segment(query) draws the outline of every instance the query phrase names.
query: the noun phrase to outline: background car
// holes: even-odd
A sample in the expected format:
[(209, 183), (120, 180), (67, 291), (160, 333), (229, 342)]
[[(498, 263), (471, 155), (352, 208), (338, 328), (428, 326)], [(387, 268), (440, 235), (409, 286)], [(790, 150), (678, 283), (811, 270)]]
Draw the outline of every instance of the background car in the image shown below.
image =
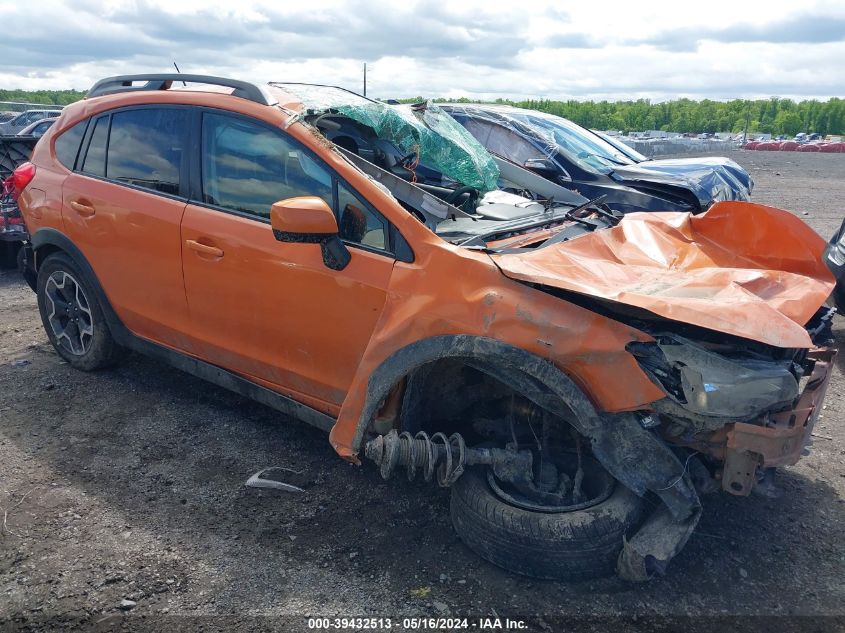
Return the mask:
[(840, 314), (845, 314), (845, 221), (844, 219), (839, 229), (830, 240), (824, 256), (825, 263), (837, 279), (837, 283), (832, 297)]
[(42, 119), (31, 124), (16, 134), (18, 136), (30, 136), (36, 138), (40, 138), (52, 125), (56, 121), (58, 117), (49, 117), (51, 118)]
[(590, 199), (605, 195), (603, 202), (611, 208), (624, 212), (648, 210), (704, 211), (717, 201), (749, 199), (753, 183), (748, 173), (732, 160), (725, 158), (705, 158), (662, 160), (649, 160), (641, 155), (632, 155), (584, 128), (563, 118), (540, 112), (499, 105), (473, 105), (443, 104), (443, 108), (470, 131), (489, 151), (534, 171), (552, 181), (575, 190)]
[(43, 119), (57, 117), (61, 114), (61, 109), (33, 109), (19, 114), (13, 118), (3, 123), (0, 123), (0, 135), (13, 135), (34, 123)]

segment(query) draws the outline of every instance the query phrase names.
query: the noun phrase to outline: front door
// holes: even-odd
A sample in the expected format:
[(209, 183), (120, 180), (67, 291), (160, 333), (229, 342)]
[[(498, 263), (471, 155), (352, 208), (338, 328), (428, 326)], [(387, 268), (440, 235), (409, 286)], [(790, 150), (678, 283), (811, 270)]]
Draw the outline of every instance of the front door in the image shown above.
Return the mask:
[[(341, 404), (381, 313), (395, 258), (388, 251), (388, 226), (386, 221), (319, 159), (280, 130), (244, 117), (208, 111), (202, 114), (202, 199), (188, 204), (182, 223), (183, 272), (194, 337), (201, 341), (205, 360), (271, 384), (297, 399), (328, 412)], [(307, 195), (321, 196), (338, 213), (341, 236), (352, 251), (351, 263), (341, 272), (324, 266), (319, 245), (277, 242), (269, 224), (270, 205), (279, 200)]]

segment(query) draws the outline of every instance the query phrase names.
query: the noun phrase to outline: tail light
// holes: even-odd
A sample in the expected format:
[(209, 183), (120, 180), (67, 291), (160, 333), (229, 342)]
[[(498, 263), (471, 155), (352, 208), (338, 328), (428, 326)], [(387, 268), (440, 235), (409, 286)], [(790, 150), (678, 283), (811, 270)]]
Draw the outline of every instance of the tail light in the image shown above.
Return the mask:
[(13, 189), (11, 193), (14, 200), (17, 200), (23, 190), (33, 179), (35, 177), (36, 169), (35, 165), (29, 162), (25, 162), (18, 166), (14, 171), (11, 177), (13, 185)]

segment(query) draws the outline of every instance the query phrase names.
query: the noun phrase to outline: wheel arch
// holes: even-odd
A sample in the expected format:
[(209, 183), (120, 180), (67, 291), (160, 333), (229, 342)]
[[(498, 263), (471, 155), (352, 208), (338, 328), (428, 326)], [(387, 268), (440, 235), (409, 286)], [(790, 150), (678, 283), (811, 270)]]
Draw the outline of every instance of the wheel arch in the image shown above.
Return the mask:
[(675, 518), (687, 517), (700, 509), (697, 495), (685, 478), (685, 468), (672, 451), (656, 434), (642, 427), (635, 413), (609, 414), (598, 411), (574, 381), (550, 361), (496, 339), (467, 335), (445, 335), (420, 340), (393, 353), (371, 374), (367, 386), (364, 406), (359, 417), (353, 440), (353, 449), (359, 450), (377, 412), (395, 387), (425, 366), (440, 360), (450, 359), (464, 363), (509, 386), (538, 406), (558, 416), (563, 406), (572, 412), (571, 424), (591, 442), (594, 455), (613, 476), (640, 496), (650, 490), (662, 498)]
[(41, 265), (50, 255), (61, 252), (69, 256), (76, 265), (85, 282), (92, 288), (101, 307), (105, 318), (112, 335), (117, 342), (123, 345), (128, 345), (133, 337), (116, 314), (91, 265), (78, 247), (64, 234), (54, 228), (41, 228), (31, 236), (31, 242), (34, 255), (34, 267), (36, 274)]

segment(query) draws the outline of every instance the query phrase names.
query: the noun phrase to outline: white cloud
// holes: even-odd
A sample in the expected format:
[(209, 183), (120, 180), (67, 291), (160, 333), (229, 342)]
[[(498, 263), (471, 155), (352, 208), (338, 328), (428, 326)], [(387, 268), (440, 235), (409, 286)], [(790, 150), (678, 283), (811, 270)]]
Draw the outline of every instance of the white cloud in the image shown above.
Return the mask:
[(620, 99), (647, 97), (658, 101), (682, 96), (715, 98), (784, 96), (802, 98), (839, 96), (845, 81), (845, 27), (845, 7), (829, 0), (797, 5), (778, 2), (712, 0), (706, 5), (676, 2), (565, 3), (534, 0), (502, 3), (474, 0), (449, 5), (439, 1), (410, 2), (311, 0), (307, 3), (205, 0), (77, 0), (73, 2), (0, 3), (4, 35), (0, 43), (0, 86), (11, 88), (85, 88), (106, 75), (171, 70), (175, 60), (184, 72), (211, 73), (257, 81), (280, 80), (338, 84), (360, 91), (362, 62), (367, 61), (369, 94), (381, 97), (440, 96)]

